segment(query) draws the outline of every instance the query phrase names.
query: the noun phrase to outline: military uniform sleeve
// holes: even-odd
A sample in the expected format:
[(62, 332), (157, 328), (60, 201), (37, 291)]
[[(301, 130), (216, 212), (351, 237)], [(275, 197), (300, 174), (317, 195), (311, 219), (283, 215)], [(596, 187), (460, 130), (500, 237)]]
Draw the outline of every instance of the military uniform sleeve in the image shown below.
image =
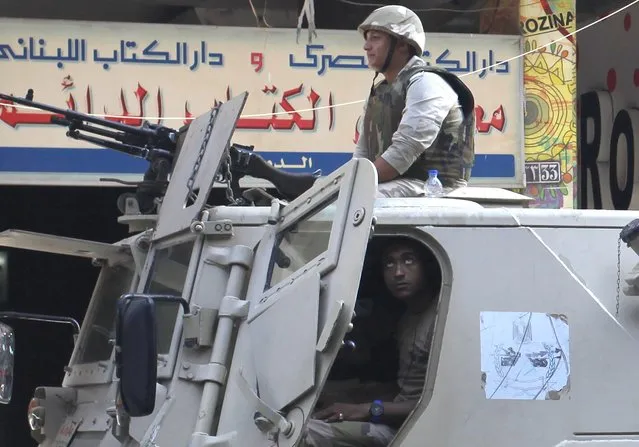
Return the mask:
[(436, 315), (436, 307), (432, 306), (428, 311), (421, 314), (406, 315), (399, 321), (399, 357), (398, 380), (399, 392), (395, 398), (395, 402), (410, 400), (418, 400), (422, 394), (425, 382), (428, 362), (430, 355), (430, 349), (434, 328), (434, 323)]
[(409, 85), (403, 115), (397, 130), (393, 135), (391, 146), (380, 156), (401, 174), (407, 171), (419, 156), (425, 151), (429, 149), (437, 137), (444, 120), (452, 108), (458, 105), (458, 98), (456, 92), (437, 73), (417, 73), (413, 76)]
[(364, 119), (366, 111), (366, 103), (365, 101), (363, 108), (360, 118), (357, 123), (357, 131), (359, 136), (357, 141), (355, 150), (354, 154), (354, 158), (367, 158), (368, 153), (368, 149), (365, 143), (365, 139), (363, 137), (363, 127)]

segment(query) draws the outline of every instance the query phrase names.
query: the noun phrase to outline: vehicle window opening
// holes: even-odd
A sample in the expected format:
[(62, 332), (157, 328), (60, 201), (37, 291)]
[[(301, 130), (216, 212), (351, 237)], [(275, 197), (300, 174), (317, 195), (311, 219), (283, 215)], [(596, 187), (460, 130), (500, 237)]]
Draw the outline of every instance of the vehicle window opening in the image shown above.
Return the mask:
[(82, 345), (78, 347), (79, 351), (75, 364), (86, 364), (110, 360), (113, 346), (110, 340), (115, 338), (115, 323), (116, 303), (121, 295), (127, 293), (130, 289), (134, 275), (134, 271), (123, 265), (110, 266), (106, 265), (102, 268), (100, 286), (95, 292), (93, 299), (96, 307), (87, 312), (87, 320), (84, 324), (88, 326), (88, 333)]
[(317, 216), (338, 199), (338, 191), (300, 219), (277, 234), (264, 289), (266, 291), (271, 287), (283, 281), (321, 254), (328, 251), (333, 222)]
[[(347, 343), (341, 350), (333, 365), (314, 411), (315, 416), (330, 420), (328, 413), (338, 411), (341, 404), (359, 404), (368, 408), (374, 401), (381, 400), (387, 406), (405, 400), (408, 411), (405, 417), (392, 421), (387, 419), (374, 422), (380, 427), (386, 425), (390, 430), (380, 430), (389, 444), (420, 399), (426, 382), (426, 375), (434, 332), (435, 318), (442, 286), (442, 269), (432, 250), (423, 243), (414, 238), (402, 236), (375, 236), (369, 244), (362, 272), (356, 305), (353, 330), (345, 336), (345, 342), (352, 340), (355, 344), (355, 349), (350, 349)], [(371, 422), (369, 414), (361, 422)], [(416, 304), (420, 297), (425, 298), (421, 304)], [(390, 274), (393, 269), (397, 274)]]
[[(152, 294), (160, 294), (182, 296), (192, 252), (195, 242), (193, 240), (160, 249), (156, 251), (151, 272), (149, 273), (145, 293)], [(158, 339), (157, 350), (159, 355), (167, 355), (170, 351), (173, 334), (177, 320), (177, 315), (180, 307), (180, 303), (166, 302), (156, 302), (157, 334)]]

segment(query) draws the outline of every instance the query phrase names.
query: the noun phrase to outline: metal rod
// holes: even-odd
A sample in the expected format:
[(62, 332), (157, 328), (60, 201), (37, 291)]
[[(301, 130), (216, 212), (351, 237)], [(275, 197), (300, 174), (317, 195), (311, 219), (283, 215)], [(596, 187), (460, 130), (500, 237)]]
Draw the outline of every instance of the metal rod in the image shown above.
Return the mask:
[[(195, 432), (211, 434), (213, 427), (213, 422), (216, 414), (215, 412), (218, 406), (223, 385), (215, 382), (206, 382), (204, 386), (198, 414), (202, 416), (197, 421), (195, 428)], [(220, 316), (209, 363), (220, 364), (228, 368), (228, 355), (231, 345), (234, 327), (234, 316)], [(231, 267), (225, 295), (242, 299), (240, 296), (243, 289), (248, 271), (248, 266), (238, 263), (234, 263)]]
[[(63, 109), (18, 97), (16, 97), (0, 93), (0, 99), (35, 108), (61, 115), (67, 119), (76, 119), (101, 125), (125, 132), (131, 133), (147, 137), (153, 137), (157, 134), (152, 130), (128, 125), (117, 122), (86, 115), (69, 109)], [(9, 107), (9, 104), (2, 104)]]
[(148, 150), (134, 146), (107, 140), (82, 134), (75, 130), (67, 132), (67, 136), (74, 139), (87, 141), (97, 145), (123, 152), (130, 155), (145, 158), (147, 158)]
[(80, 326), (78, 322), (74, 319), (70, 317), (63, 317), (29, 313), (8, 311), (4, 312), (0, 312), (0, 319), (21, 319), (26, 320), (69, 324), (73, 326), (75, 335), (79, 334), (80, 330)]

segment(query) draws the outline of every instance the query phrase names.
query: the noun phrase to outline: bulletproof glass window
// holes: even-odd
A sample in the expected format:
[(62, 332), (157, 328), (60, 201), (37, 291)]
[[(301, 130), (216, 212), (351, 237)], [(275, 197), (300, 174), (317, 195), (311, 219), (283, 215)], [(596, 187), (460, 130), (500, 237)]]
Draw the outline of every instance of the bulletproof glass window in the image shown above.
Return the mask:
[(110, 360), (113, 347), (110, 340), (115, 338), (115, 322), (116, 302), (121, 295), (129, 292), (134, 275), (134, 271), (122, 265), (110, 266), (106, 265), (102, 268), (93, 299), (95, 306), (87, 312), (87, 320), (84, 324), (88, 327), (88, 334), (79, 350), (79, 354), (74, 364), (86, 364)]
[[(323, 253), (328, 250), (333, 223), (329, 208), (338, 198), (338, 192), (331, 196), (300, 219), (296, 221), (277, 234), (264, 291), (285, 280), (291, 275)], [(319, 215), (326, 213), (326, 217)]]
[[(182, 296), (194, 243), (193, 240), (166, 247), (156, 251), (151, 270), (148, 276), (149, 280), (145, 288), (145, 294), (160, 294)], [(158, 344), (157, 351), (159, 355), (169, 353), (180, 304), (161, 302), (157, 301), (156, 306), (156, 313)]]

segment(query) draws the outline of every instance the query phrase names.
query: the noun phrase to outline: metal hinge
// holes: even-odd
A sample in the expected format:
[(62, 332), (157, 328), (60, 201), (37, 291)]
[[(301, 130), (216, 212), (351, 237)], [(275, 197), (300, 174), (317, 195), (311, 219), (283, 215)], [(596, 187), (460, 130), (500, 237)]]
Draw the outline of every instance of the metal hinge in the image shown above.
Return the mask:
[(223, 386), (225, 384), (227, 375), (227, 370), (225, 366), (216, 363), (202, 364), (195, 364), (187, 362), (184, 362), (179, 373), (179, 377), (188, 381), (197, 382), (212, 382), (217, 383)]
[(213, 236), (226, 237), (234, 237), (232, 221), (224, 219), (226, 220), (210, 221), (195, 221), (191, 223), (190, 228), (191, 232), (201, 234)]

